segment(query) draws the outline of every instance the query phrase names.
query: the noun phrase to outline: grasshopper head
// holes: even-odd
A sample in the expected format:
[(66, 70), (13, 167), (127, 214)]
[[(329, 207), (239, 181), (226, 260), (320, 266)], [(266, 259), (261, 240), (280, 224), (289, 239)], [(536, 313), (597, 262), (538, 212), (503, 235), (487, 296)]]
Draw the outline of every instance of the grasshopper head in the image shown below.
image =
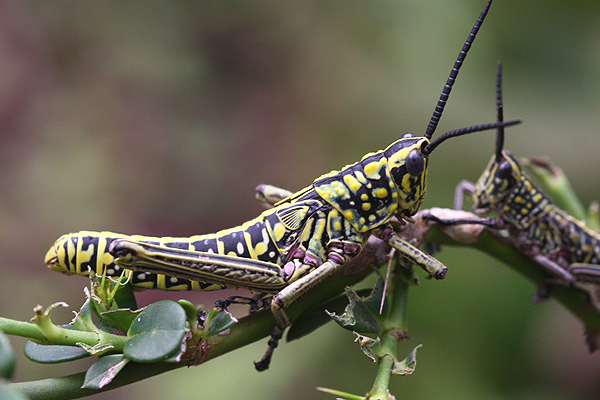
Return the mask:
[[(496, 138), (496, 148), (495, 153), (484, 172), (475, 185), (475, 191), (473, 195), (474, 205), (475, 212), (484, 213), (490, 211), (500, 211), (504, 201), (521, 179), (522, 175), (522, 170), (518, 162), (512, 153), (503, 149), (504, 141), (504, 126), (498, 126)], [(498, 62), (496, 87), (497, 111), (497, 123), (503, 123), (502, 81), (502, 64)]]
[(416, 137), (410, 133), (406, 133), (402, 137), (387, 148), (384, 152), (387, 162), (387, 169), (396, 187), (398, 210), (396, 214), (400, 218), (405, 217), (409, 217), (415, 214), (425, 199), (426, 194), (428, 155), (423, 151), (429, 143), (428, 139), (424, 137)]
[(46, 254), (45, 258), (45, 262), (51, 270), (63, 273), (72, 273), (68, 266), (69, 262), (67, 252), (68, 247), (69, 243), (69, 239), (70, 235), (66, 234), (61, 236), (51, 247)]
[(411, 216), (415, 214), (424, 201), (426, 194), (427, 170), (429, 159), (429, 154), (443, 142), (451, 138), (475, 132), (493, 129), (498, 129), (520, 123), (520, 119), (506, 122), (502, 121), (491, 123), (471, 126), (447, 132), (430, 142), (429, 137), (415, 137), (409, 133), (405, 134), (398, 140), (388, 147), (384, 152), (387, 162), (388, 171), (397, 189), (398, 217)]
[(494, 155), (484, 172), (475, 185), (475, 191), (473, 195), (474, 205), (475, 212), (484, 213), (490, 211), (499, 210), (502, 206), (505, 199), (511, 192), (515, 186), (521, 179), (522, 172), (521, 168), (513, 154), (505, 150), (501, 150), (500, 157)]

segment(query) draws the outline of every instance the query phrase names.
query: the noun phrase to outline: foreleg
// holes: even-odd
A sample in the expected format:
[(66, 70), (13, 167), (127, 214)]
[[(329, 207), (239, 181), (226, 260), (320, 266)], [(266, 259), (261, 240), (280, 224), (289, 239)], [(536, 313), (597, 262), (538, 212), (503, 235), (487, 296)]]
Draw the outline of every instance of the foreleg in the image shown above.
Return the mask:
[(472, 196), (475, 191), (475, 184), (467, 180), (463, 180), (457, 185), (455, 190), (454, 205), (454, 210), (462, 210), (463, 208), (464, 192)]
[(409, 261), (417, 265), (423, 269), (436, 279), (442, 279), (446, 276), (447, 268), (442, 263), (430, 255), (424, 252), (400, 237), (389, 225), (384, 228), (373, 231), (373, 234), (386, 242), (400, 253), (404, 257)]

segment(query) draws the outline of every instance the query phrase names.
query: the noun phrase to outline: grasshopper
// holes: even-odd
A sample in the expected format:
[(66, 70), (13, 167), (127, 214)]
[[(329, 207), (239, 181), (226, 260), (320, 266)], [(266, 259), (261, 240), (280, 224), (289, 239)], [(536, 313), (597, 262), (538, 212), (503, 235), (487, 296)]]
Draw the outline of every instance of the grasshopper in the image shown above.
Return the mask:
[(360, 253), (366, 240), (372, 235), (386, 242), (405, 258), (421, 267), (434, 278), (443, 279), (448, 269), (443, 264), (399, 236), (390, 223), (394, 218), (402, 224), (409, 223), (425, 199), (429, 156), (438, 145), (450, 138), (471, 133), (519, 123), (515, 121), (478, 125), (447, 132), (436, 139), (431, 140), (459, 70), (491, 5), (490, 0), (481, 13), (457, 58), (423, 137), (407, 133), (383, 150), (366, 154), (360, 161), (319, 177), (309, 186), (283, 199), (254, 219), (236, 227), (215, 233), (184, 238), (131, 236), (106, 232), (80, 232), (61, 236), (47, 254), (46, 263), (51, 269), (70, 274), (88, 274), (88, 269), (113, 276), (121, 274), (122, 269), (134, 271), (130, 276), (133, 286), (177, 290), (216, 290), (226, 288), (240, 288), (273, 296), (269, 305), (276, 321), (266, 354), (256, 365), (257, 370), (267, 369), (274, 349), (290, 321), (284, 311), (286, 307), (321, 281), (333, 275), (350, 260)]
[[(568, 285), (579, 283), (600, 283), (600, 233), (591, 229), (583, 222), (573, 217), (555, 205), (544, 192), (537, 188), (525, 172), (512, 152), (503, 149), (504, 143), (504, 130), (501, 126), (497, 128), (496, 150), (488, 165), (477, 182), (461, 181), (456, 188), (455, 201), (455, 209), (462, 209), (464, 193), (472, 195), (474, 212), (481, 215), (491, 212), (496, 213), (496, 218), (473, 220), (451, 220), (443, 221), (432, 218), (443, 224), (472, 223), (481, 223), (496, 229), (508, 230), (511, 242), (522, 252), (547, 271), (553, 279)], [(501, 64), (499, 64), (497, 75), (497, 106), (498, 122), (503, 121), (503, 112), (501, 82)]]

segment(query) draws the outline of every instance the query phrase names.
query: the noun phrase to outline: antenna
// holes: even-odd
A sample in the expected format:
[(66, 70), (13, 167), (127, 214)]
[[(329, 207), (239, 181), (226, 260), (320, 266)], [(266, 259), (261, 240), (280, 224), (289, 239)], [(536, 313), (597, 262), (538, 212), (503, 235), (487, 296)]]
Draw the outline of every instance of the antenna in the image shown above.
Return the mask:
[[(502, 90), (502, 63), (498, 61), (497, 76), (496, 88), (497, 110), (497, 122), (499, 123), (503, 122), (503, 113)], [(502, 157), (502, 152), (504, 141), (504, 125), (497, 127), (496, 146), (496, 151), (495, 156), (497, 162), (500, 162)]]
[(443, 142), (448, 139), (454, 137), (460, 136), (471, 133), (476, 132), (493, 129), (503, 130), (504, 127), (509, 126), (520, 124), (523, 121), (519, 120), (512, 120), (505, 122), (497, 122), (471, 126), (450, 131), (445, 133), (432, 141), (427, 145), (423, 148), (422, 152), (425, 156), (429, 154)]
[(493, 0), (489, 0), (485, 7), (482, 11), (466, 41), (463, 46), (453, 67), (435, 108), (424, 136), (428, 139), (431, 139), (436, 129), (455, 80), (467, 54), (487, 14)]

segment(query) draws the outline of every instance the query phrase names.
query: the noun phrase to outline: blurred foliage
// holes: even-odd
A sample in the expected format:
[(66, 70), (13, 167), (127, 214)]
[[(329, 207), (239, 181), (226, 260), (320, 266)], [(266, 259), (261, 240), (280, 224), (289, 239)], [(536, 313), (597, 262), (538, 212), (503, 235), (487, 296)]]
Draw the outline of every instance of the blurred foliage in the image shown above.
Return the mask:
[[(211, 232), (236, 225), (256, 215), (262, 209), (253, 199), (254, 185), (266, 182), (297, 191), (321, 174), (358, 160), (365, 153), (385, 147), (406, 131), (422, 135), (451, 66), (485, 1), (466, 0), (380, 1), (123, 2), (115, 1), (44, 2), (6, 0), (0, 3), (0, 284), (0, 315), (22, 320), (37, 303), (47, 305), (59, 300), (79, 305), (85, 278), (60, 276), (44, 268), (43, 255), (59, 234), (85, 229), (176, 236)], [(419, 366), (414, 375), (392, 382), (392, 392), (415, 398), (596, 399), (600, 390), (599, 355), (587, 356), (580, 324), (552, 301), (533, 306), (528, 299), (535, 288), (506, 267), (467, 249), (444, 249), (438, 256), (451, 269), (443, 282), (426, 281), (411, 293), (408, 316), (411, 338), (424, 346), (419, 352)], [(600, 96), (600, 10), (596, 0), (538, 1), (495, 1), (456, 83), (437, 132), (495, 120), (494, 95), (496, 61), (504, 62), (505, 118), (523, 118), (524, 124), (507, 131), (506, 147), (520, 156), (546, 155), (562, 167), (585, 204), (599, 196), (600, 159), (597, 155)], [(375, 368), (354, 346), (350, 335), (331, 324), (302, 340), (280, 346), (269, 371), (258, 375), (251, 364), (262, 352), (265, 343), (258, 343), (197, 368), (176, 371), (93, 399), (188, 397), (221, 398), (223, 384), (248, 398), (331, 398), (313, 389), (320, 385), (358, 393), (368, 390)], [(493, 152), (494, 135), (482, 133), (445, 142), (431, 157), (428, 206), (451, 206), (454, 186), (461, 179), (476, 179)], [(17, 354), (16, 380), (34, 379), (74, 372), (58, 366), (36, 366), (22, 358), (19, 341), (11, 339)], [(224, 294), (186, 294), (194, 302), (210, 304)], [(181, 296), (154, 292), (140, 295), (140, 303)], [(66, 323), (70, 313), (60, 310)]]

